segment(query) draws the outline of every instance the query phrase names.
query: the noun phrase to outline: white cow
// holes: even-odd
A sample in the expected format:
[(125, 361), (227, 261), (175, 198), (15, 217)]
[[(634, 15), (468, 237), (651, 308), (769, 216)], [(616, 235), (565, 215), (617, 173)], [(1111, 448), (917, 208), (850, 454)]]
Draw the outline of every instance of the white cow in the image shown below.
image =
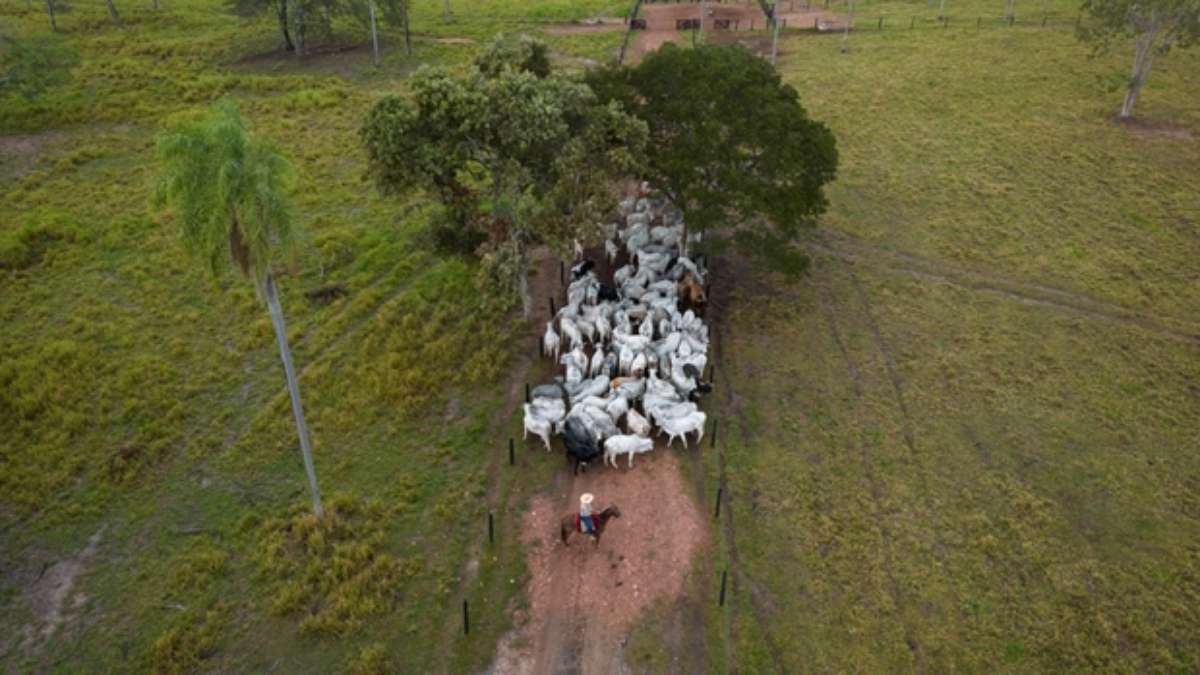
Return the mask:
[(616, 435), (604, 440), (605, 453), (604, 458), (606, 463), (616, 468), (616, 457), (620, 454), (627, 454), (629, 458), (628, 466), (632, 467), (634, 455), (653, 450), (654, 444), (652, 439), (634, 435)]

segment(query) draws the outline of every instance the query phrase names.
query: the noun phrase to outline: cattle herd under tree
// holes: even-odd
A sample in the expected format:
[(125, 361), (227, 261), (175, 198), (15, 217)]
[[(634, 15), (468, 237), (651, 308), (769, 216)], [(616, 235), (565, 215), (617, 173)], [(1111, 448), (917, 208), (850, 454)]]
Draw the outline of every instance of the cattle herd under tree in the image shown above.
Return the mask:
[(625, 454), (631, 467), (634, 455), (653, 450), (653, 428), (668, 436), (668, 447), (678, 436), (687, 444), (687, 434), (696, 433), (697, 443), (702, 437), (707, 416), (697, 406), (698, 396), (711, 392), (711, 383), (701, 381), (708, 359), (708, 327), (698, 315), (706, 301), (704, 260), (695, 261), (687, 256), (688, 244), (699, 240), (699, 233), (687, 236), (681, 213), (664, 198), (654, 196), (645, 182), (638, 194), (621, 200), (618, 213), (623, 222), (607, 225), (605, 249), (610, 264), (627, 261), (613, 273), (611, 283), (601, 282), (593, 268), (595, 262), (581, 258), (572, 269), (566, 303), (547, 324), (541, 345), (543, 353), (565, 367), (554, 383), (535, 386), (524, 408), (524, 431), (540, 437), (550, 452), (550, 435), (562, 435), (568, 457), (575, 462), (575, 471), (600, 457), (615, 468), (618, 455)]

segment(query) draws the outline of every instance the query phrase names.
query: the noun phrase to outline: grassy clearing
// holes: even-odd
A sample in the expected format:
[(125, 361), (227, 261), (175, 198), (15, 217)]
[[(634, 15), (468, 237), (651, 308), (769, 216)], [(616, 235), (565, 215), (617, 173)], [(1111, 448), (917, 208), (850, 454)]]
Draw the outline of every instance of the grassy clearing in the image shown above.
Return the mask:
[[(0, 467), (0, 607), (0, 658), (6, 670), (47, 672), (196, 671), (372, 672), (476, 671), (489, 659), (523, 576), (522, 557), (504, 508), (517, 508), (556, 465), (538, 464), (501, 474), (490, 470), (512, 429), (504, 417), (516, 324), (505, 310), (482, 303), (470, 265), (431, 254), (425, 232), (433, 206), (422, 198), (382, 200), (365, 180), (355, 133), (376, 92), (402, 90), (405, 76), (421, 63), (464, 64), (496, 31), (540, 29), (509, 4), (506, 16), (475, 15), (494, 6), (456, 1), (451, 23), (425, 7), (415, 15), (415, 56), (404, 57), (397, 35), (386, 35), (385, 65), (377, 71), (363, 48), (297, 63), (269, 55), (278, 42), (270, 20), (246, 22), (225, 15), (217, 2), (165, 3), (163, 12), (123, 5), (124, 29), (110, 27), (102, 3), (81, 2), (59, 17), (59, 26), (84, 59), (73, 83), (36, 102), (0, 100), (0, 127), (13, 151), (0, 168)], [(172, 224), (147, 208), (157, 130), (176, 116), (193, 115), (225, 94), (237, 98), (249, 124), (293, 159), (301, 176), (295, 202), (309, 236), (297, 261), (279, 263), (281, 293), (314, 443), (318, 476), (334, 516), (320, 527), (307, 517), (308, 498), (269, 318), (249, 286), (230, 276), (213, 282), (199, 262), (184, 257)], [(33, 596), (47, 591), (35, 581), (44, 565), (75, 559), (97, 531), (101, 541), (66, 599), (64, 623), (46, 639), (24, 639), (23, 627), (38, 625)], [(0, 18), (19, 31), (45, 30), (45, 15), (18, 2), (0, 6)], [(605, 3), (546, 4), (538, 20), (570, 20), (615, 10)], [(563, 57), (603, 55), (611, 37), (554, 41)], [(472, 601), (472, 641), (463, 641), (457, 620), (461, 598)], [(334, 42), (366, 42), (362, 29), (339, 23)], [(487, 509), (499, 510), (497, 543), (485, 549)], [(322, 298), (308, 294), (332, 286), (345, 293)], [(473, 43), (436, 42), (442, 36), (469, 37)]]
[[(1108, 86), (1127, 68), (1125, 51), (1093, 61), (1064, 29), (1021, 28), (977, 30), (973, 27), (852, 34), (850, 54), (838, 54), (838, 38), (788, 36), (781, 67), (815, 117), (831, 123), (844, 161), (823, 226), (834, 252), (856, 244), (854, 260), (817, 253), (811, 279), (791, 287), (744, 271), (733, 293), (717, 368), (725, 478), (732, 493), (716, 564), (738, 570), (730, 608), (709, 613), (709, 669), (718, 673), (735, 663), (742, 671), (1193, 671), (1200, 667), (1194, 636), (1200, 623), (1199, 513), (1196, 508), (1198, 343), (1125, 322), (954, 283), (929, 269), (969, 270), (1067, 290), (1196, 329), (1199, 193), (1191, 177), (1200, 172), (1200, 143), (1137, 133), (1110, 121), (1121, 97)], [(1200, 55), (1179, 52), (1163, 62), (1139, 112), (1161, 126), (1200, 130), (1195, 96)], [(706, 467), (713, 491), (721, 471), (719, 455), (710, 452)], [(970, 16), (987, 8), (959, 6), (950, 10)], [(921, 257), (916, 266), (895, 252)]]

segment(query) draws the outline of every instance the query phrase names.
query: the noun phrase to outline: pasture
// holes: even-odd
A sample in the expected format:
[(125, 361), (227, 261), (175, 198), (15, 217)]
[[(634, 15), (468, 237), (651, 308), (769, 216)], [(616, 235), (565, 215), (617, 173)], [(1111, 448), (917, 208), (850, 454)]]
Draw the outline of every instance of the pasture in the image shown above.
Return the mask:
[[(336, 42), (363, 46), (297, 63), (279, 55), (274, 21), (231, 18), (215, 1), (163, 0), (164, 11), (121, 5), (126, 27), (110, 27), (102, 2), (79, 0), (58, 24), (83, 59), (74, 82), (38, 102), (0, 101), (0, 645), (4, 671), (479, 672), (494, 659), (497, 642), (528, 603), (521, 513), (562, 474), (560, 459), (520, 446), (520, 386), (551, 374), (509, 307), (479, 297), (471, 265), (436, 255), (428, 241), (429, 200), (380, 198), (366, 180), (356, 132), (374, 96), (404, 89), (404, 77), (422, 62), (461, 66), (497, 31), (543, 33), (563, 68), (609, 58), (622, 34), (550, 31), (553, 23), (628, 11), (624, 2), (454, 0), (448, 22), (439, 2), (413, 5), (414, 56), (388, 31), (382, 69), (373, 69), (362, 28), (338, 23)], [(704, 405), (720, 422), (719, 440), (682, 463), (703, 512), (724, 485), (725, 507), (687, 589), (689, 627), (703, 637), (701, 649), (645, 631), (677, 621), (675, 605), (647, 614), (625, 653), (633, 668), (657, 673), (681, 656), (709, 671), (1200, 670), (1200, 509), (1200, 337), (1200, 239), (1200, 52), (1176, 51), (1158, 63), (1138, 107), (1146, 123), (1129, 129), (1111, 121), (1132, 48), (1094, 59), (1070, 34), (1075, 5), (1051, 2), (1052, 25), (999, 23), (1000, 3), (949, 3), (950, 27), (933, 26), (936, 5), (894, 2), (858, 4), (862, 26), (841, 55), (840, 36), (784, 32), (779, 67), (812, 115), (832, 126), (843, 158), (828, 213), (807, 241), (815, 265), (797, 284), (755, 272), (752, 261), (715, 256), (716, 394)], [(167, 120), (194, 113), (222, 95), (236, 96), (251, 127), (294, 159), (301, 179), (296, 204), (311, 237), (279, 282), (332, 526), (314, 530), (269, 317), (250, 286), (230, 275), (213, 282), (203, 265), (183, 254), (172, 226), (148, 207), (156, 133)], [(41, 8), (7, 0), (0, 7), (5, 31), (44, 30)], [(731, 572), (727, 605), (716, 607), (719, 570)], [(507, 437), (518, 437), (518, 467), (506, 467)], [(471, 601), (472, 633), (462, 636), (460, 607)], [(497, 540), (487, 543), (486, 512), (497, 514)], [(534, 285), (555, 288), (545, 265)], [(763, 33), (732, 35), (762, 46)], [(896, 29), (868, 30), (882, 16)], [(1017, 3), (1019, 18), (1041, 7)]]

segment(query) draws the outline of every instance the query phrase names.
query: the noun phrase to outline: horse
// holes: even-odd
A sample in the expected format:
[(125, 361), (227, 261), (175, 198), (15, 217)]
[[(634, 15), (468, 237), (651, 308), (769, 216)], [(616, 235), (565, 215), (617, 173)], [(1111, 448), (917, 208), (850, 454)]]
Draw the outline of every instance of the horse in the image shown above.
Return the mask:
[[(592, 516), (594, 528), (594, 533), (590, 535), (594, 545), (598, 545), (600, 538), (604, 531), (609, 520), (620, 517), (620, 511), (616, 505), (611, 505), (599, 513)], [(573, 533), (581, 533), (578, 512), (562, 517), (560, 524), (560, 536), (564, 545), (568, 544), (569, 537)]]

